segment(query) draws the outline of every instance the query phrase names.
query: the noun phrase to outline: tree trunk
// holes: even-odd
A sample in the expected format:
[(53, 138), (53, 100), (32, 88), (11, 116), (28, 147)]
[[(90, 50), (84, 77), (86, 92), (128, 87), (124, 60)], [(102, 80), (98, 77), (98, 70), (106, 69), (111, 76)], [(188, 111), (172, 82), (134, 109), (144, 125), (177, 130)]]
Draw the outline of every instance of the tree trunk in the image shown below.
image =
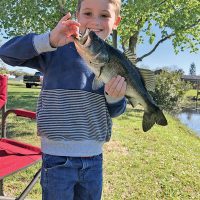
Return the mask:
[(64, 17), (66, 14), (66, 1), (64, 0), (58, 0), (58, 2), (60, 7), (60, 11)]
[(138, 37), (138, 33), (135, 33), (134, 35), (129, 38), (129, 49), (133, 54), (135, 56), (135, 60), (134, 58), (135, 61), (134, 64), (138, 63), (137, 62), (136, 49), (136, 48)]
[(117, 30), (113, 30), (112, 39), (112, 41), (113, 47), (117, 48)]
[(135, 34), (129, 38), (129, 50), (134, 54), (136, 54), (136, 48), (138, 37), (138, 33)]

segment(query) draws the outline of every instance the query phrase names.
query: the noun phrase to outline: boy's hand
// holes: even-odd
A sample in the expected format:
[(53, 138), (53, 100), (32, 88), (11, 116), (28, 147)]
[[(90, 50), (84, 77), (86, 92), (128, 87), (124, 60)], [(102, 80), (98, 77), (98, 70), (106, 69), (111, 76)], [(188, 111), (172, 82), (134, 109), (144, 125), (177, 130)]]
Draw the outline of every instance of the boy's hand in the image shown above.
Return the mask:
[(56, 48), (57, 47), (63, 46), (68, 43), (73, 41), (73, 36), (77, 37), (79, 33), (79, 28), (80, 24), (77, 22), (73, 20), (70, 20), (71, 16), (70, 12), (69, 14), (68, 12), (58, 23), (54, 29), (50, 32), (50, 44), (51, 46)]
[(126, 85), (127, 85), (124, 77), (122, 77), (118, 75), (117, 77), (112, 78), (109, 82), (105, 84), (105, 92), (110, 96), (116, 98), (124, 97), (126, 90)]

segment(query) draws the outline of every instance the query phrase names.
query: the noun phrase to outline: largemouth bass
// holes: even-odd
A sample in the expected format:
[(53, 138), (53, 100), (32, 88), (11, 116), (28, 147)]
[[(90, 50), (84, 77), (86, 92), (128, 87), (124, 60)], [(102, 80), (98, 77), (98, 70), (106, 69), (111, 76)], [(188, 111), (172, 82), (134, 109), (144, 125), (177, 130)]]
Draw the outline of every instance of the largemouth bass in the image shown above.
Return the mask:
[(119, 75), (125, 78), (127, 85), (125, 96), (133, 107), (138, 103), (142, 105), (144, 109), (144, 113), (143, 117), (142, 126), (144, 132), (148, 131), (155, 124), (163, 126), (167, 126), (167, 121), (163, 113), (160, 109), (156, 104), (151, 96), (148, 91), (152, 89), (153, 82), (152, 81), (152, 71), (145, 69), (140, 69), (135, 66), (131, 60), (130, 55), (128, 56), (117, 49), (114, 48), (97, 36), (95, 32), (91, 31), (87, 31), (84, 35), (79, 38), (75, 38), (74, 42), (77, 50), (81, 57), (84, 59), (88, 66), (95, 75), (96, 76), (94, 80), (93, 87), (97, 87), (98, 84), (102, 83), (106, 83), (114, 77)]

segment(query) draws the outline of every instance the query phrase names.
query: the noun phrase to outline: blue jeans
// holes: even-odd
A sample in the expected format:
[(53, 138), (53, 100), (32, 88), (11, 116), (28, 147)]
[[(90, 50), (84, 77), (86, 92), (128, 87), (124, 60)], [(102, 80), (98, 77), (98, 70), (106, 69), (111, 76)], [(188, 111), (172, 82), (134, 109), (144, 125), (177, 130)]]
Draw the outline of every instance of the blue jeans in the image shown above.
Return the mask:
[(42, 200), (100, 200), (102, 191), (102, 154), (96, 156), (90, 157), (74, 157), (56, 156), (45, 154), (43, 154), (43, 159), (41, 180), (42, 192)]

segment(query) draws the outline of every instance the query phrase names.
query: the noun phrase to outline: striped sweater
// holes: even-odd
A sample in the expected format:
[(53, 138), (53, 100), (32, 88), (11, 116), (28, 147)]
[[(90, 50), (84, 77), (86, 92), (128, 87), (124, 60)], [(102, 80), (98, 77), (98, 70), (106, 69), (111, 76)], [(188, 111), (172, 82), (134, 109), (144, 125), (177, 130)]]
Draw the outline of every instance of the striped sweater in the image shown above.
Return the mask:
[(34, 34), (30, 34), (23, 36), (13, 38), (3, 45), (0, 49), (0, 58), (6, 63), (13, 66), (24, 66), (39, 70), (44, 74), (43, 84), (38, 101), (37, 110), (37, 123), (38, 133), (41, 137), (41, 146), (44, 153), (53, 155), (78, 157), (83, 156), (92, 156), (102, 153), (102, 147), (104, 143), (110, 139), (111, 135), (112, 122), (111, 118), (116, 117), (123, 113), (126, 107), (126, 103), (125, 98), (120, 99), (116, 99), (104, 94), (104, 86), (92, 88), (92, 84), (94, 79), (94, 75), (87, 66), (76, 50), (74, 42), (59, 48), (52, 48), (49, 43), (49, 33), (40, 35)]

